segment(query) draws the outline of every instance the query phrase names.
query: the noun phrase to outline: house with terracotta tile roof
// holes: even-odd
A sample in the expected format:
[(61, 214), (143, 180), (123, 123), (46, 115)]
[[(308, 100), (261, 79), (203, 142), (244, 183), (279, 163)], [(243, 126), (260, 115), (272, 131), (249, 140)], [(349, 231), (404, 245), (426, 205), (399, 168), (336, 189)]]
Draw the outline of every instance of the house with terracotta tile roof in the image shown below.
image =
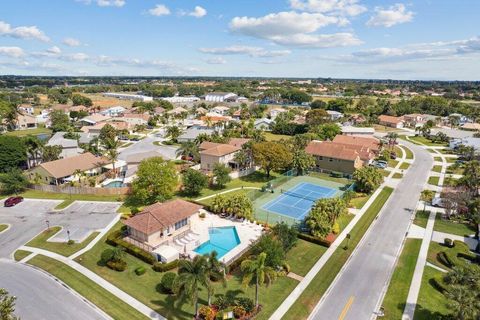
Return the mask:
[(367, 137), (347, 135), (338, 135), (331, 141), (336, 143), (348, 145), (355, 147), (365, 148), (374, 153), (377, 154), (380, 152), (381, 146), (380, 141), (373, 137)]
[(404, 121), (403, 117), (399, 117), (384, 115), (380, 115), (378, 118), (380, 126), (381, 125), (383, 125), (388, 127), (399, 128), (403, 128), (405, 124), (405, 119)]
[(236, 153), (242, 149), (243, 144), (249, 141), (249, 139), (233, 138), (227, 144), (215, 143), (206, 141), (200, 144), (199, 148), (200, 150), (200, 160), (201, 158), (200, 167), (201, 169), (207, 171), (211, 171), (217, 163), (223, 164), (237, 170), (238, 166), (234, 159)]
[(158, 202), (144, 208), (143, 211), (124, 221), (124, 223), (127, 227), (127, 237), (123, 239), (134, 244), (156, 255), (159, 261), (168, 262), (178, 259), (179, 252), (174, 253), (175, 247), (175, 241), (183, 237), (191, 231), (191, 217), (200, 211), (203, 206), (180, 199), (175, 199), (163, 203)]
[(36, 117), (29, 114), (19, 114), (17, 117), (16, 126), (16, 130), (31, 129), (37, 128), (37, 121)]

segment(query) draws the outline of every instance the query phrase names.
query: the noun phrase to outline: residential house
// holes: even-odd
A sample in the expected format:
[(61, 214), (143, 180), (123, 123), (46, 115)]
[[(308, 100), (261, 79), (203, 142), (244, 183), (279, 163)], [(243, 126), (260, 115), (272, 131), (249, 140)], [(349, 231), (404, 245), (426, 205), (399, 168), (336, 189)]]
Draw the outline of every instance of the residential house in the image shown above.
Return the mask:
[(111, 117), (115, 117), (119, 116), (125, 112), (126, 110), (127, 109), (121, 106), (113, 106), (115, 107), (111, 107), (100, 112), (103, 115)]
[(229, 112), (230, 108), (225, 106), (215, 106), (215, 107), (211, 109), (211, 112), (218, 114), (218, 115), (227, 116), (229, 115)]
[(27, 114), (34, 115), (34, 111), (35, 111), (33, 106), (29, 104), (23, 104), (19, 106), (18, 109), (22, 114)]
[(107, 97), (111, 97), (123, 100), (142, 101), (144, 102), (153, 101), (153, 97), (146, 96), (137, 94), (115, 93), (103, 93), (103, 96)]
[[(99, 135), (103, 127), (107, 125), (107, 124), (111, 126), (118, 131), (126, 131), (131, 132), (133, 126), (128, 123), (129, 122), (123, 121), (110, 121), (106, 122), (101, 122), (94, 125), (88, 126), (84, 126), (80, 129), (82, 132), (97, 135)], [(122, 120), (124, 119), (122, 118), (118, 118)]]
[(202, 170), (209, 171), (213, 170), (215, 164), (223, 164), (230, 167), (235, 170), (238, 166), (234, 159), (236, 153), (241, 149), (241, 145), (249, 140), (247, 139), (241, 139), (246, 141), (240, 142), (233, 138), (228, 144), (215, 143), (206, 141), (200, 144), (199, 148), (200, 150), (200, 156), (201, 160), (200, 167)]
[(189, 128), (182, 133), (177, 139), (179, 143), (194, 141), (199, 135), (204, 134), (210, 135), (214, 133), (216, 131), (212, 128), (210, 128), (198, 126), (194, 126), (190, 128)]
[(97, 124), (98, 123), (105, 122), (111, 119), (112, 119), (112, 117), (103, 115), (101, 114), (93, 114), (79, 120), (80, 123), (86, 126), (92, 126)]
[(403, 128), (405, 123), (403, 117), (398, 117), (385, 115), (381, 115), (378, 117), (379, 123), (379, 124), (385, 126), (395, 128)]
[(132, 127), (136, 126), (137, 125), (147, 125), (150, 118), (150, 115), (147, 113), (125, 113), (119, 118), (118, 119), (127, 123)]
[(154, 110), (155, 115), (162, 115), (166, 110), (162, 107), (156, 107)]
[(403, 116), (403, 118), (405, 126), (414, 128), (423, 126), (427, 121), (428, 120), (427, 116), (423, 114), (419, 114), (415, 113), (416, 114), (407, 114)]
[(176, 241), (191, 232), (191, 217), (199, 212), (202, 206), (180, 199), (175, 199), (162, 203), (158, 202), (144, 208), (143, 211), (124, 221), (124, 223), (127, 227), (127, 236), (125, 240), (147, 250), (156, 256), (157, 260), (166, 263), (179, 259), (179, 253), (176, 247)]
[(379, 140), (375, 138), (371, 137), (367, 137), (350, 135), (337, 135), (331, 142), (342, 144), (354, 146), (360, 148), (367, 148), (371, 152), (378, 154), (381, 149), (381, 145)]
[(72, 181), (77, 181), (82, 177), (76, 174), (77, 170), (81, 171), (85, 176), (94, 176), (102, 173), (108, 171), (108, 166), (110, 162), (106, 157), (98, 157), (88, 152), (76, 156), (43, 163), (32, 169), (29, 173), (29, 177), (33, 180), (37, 178), (43, 183), (57, 185)]
[(49, 146), (62, 146), (62, 151), (60, 155), (61, 158), (68, 158), (76, 156), (82, 154), (84, 150), (80, 148), (76, 139), (68, 139), (64, 138), (65, 132), (56, 132), (49, 140), (46, 145)]
[(343, 113), (336, 111), (330, 110), (326, 110), (326, 111), (330, 117), (332, 121), (336, 121), (344, 117)]
[(464, 130), (473, 131), (480, 131), (480, 124), (478, 123), (464, 123), (460, 128)]
[(218, 115), (214, 113), (208, 113), (205, 115), (200, 117), (200, 121), (201, 119), (205, 124), (210, 125), (215, 125), (220, 123), (227, 124), (231, 121), (232, 118), (228, 116), (224, 116)]
[(189, 111), (182, 107), (177, 107), (167, 112), (170, 115), (176, 116), (180, 116), (180, 115), (188, 113), (188, 112)]
[(32, 129), (37, 128), (37, 119), (36, 117), (29, 114), (21, 114), (17, 116), (16, 126), (16, 130)]
[(271, 131), (270, 126), (274, 121), (270, 119), (266, 118), (262, 118), (260, 119), (256, 119), (254, 122), (254, 128), (258, 130)]
[(221, 92), (212, 92), (205, 95), (205, 101), (212, 102), (234, 102), (238, 99), (238, 95), (235, 94), (230, 92), (231, 93)]
[(366, 122), (367, 121), (364, 115), (360, 114), (351, 114), (349, 117), (349, 122), (350, 122), (354, 125), (362, 124)]
[(305, 150), (308, 154), (312, 155), (315, 159), (316, 167), (322, 171), (331, 172), (340, 172), (348, 175), (352, 175), (356, 169), (362, 168), (364, 164), (358, 152), (355, 148), (349, 148), (348, 146), (328, 141), (322, 141), (312, 140), (307, 146)]
[(375, 133), (375, 129), (371, 127), (362, 127), (346, 126), (342, 126), (341, 129), (343, 135), (358, 136), (367, 136), (372, 137)]
[(270, 118), (274, 120), (277, 116), (281, 113), (287, 112), (287, 110), (283, 108), (276, 107), (271, 109), (270, 108), (269, 115), (270, 113)]
[(202, 107), (199, 107), (195, 109), (195, 114), (198, 116), (204, 115), (208, 113), (208, 110)]

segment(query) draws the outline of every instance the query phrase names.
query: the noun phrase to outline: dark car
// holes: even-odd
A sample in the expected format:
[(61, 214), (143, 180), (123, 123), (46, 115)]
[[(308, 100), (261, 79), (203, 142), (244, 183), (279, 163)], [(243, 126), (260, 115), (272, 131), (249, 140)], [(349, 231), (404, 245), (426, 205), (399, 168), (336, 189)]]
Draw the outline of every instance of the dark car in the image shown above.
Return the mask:
[(23, 201), (25, 199), (22, 197), (9, 197), (9, 198), (5, 200), (4, 205), (6, 207), (12, 207)]

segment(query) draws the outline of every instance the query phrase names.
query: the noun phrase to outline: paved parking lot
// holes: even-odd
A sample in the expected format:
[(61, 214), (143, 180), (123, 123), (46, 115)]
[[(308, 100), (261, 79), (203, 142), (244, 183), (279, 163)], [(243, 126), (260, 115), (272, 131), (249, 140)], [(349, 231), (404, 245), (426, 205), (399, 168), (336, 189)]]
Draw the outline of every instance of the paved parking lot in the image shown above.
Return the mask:
[(116, 211), (120, 205), (119, 203), (75, 201), (72, 205), (61, 211), (55, 211), (54, 208), (62, 201), (56, 200), (43, 200), (25, 199), (25, 201), (11, 208), (0, 207), (0, 223), (6, 223), (11, 224), (11, 228), (0, 235), (0, 257), (8, 257), (19, 247), (23, 245), (36, 235), (46, 228), (48, 219), (50, 226), (60, 225), (64, 229), (54, 237), (58, 241), (66, 241), (67, 237), (67, 230), (69, 230), (71, 239), (78, 241), (85, 239), (91, 232), (103, 228), (110, 223), (117, 214)]

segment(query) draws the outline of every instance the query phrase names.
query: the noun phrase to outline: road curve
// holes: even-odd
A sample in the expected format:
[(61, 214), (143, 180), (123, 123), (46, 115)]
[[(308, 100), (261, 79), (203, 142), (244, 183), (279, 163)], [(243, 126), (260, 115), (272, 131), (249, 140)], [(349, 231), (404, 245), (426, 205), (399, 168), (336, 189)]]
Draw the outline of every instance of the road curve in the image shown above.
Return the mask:
[(394, 191), (382, 210), (378, 219), (371, 227), (359, 245), (356, 250), (326, 294), (313, 311), (309, 319), (315, 319), (368, 320), (375, 316), (376, 308), (382, 296), (382, 291), (394, 267), (397, 254), (410, 224), (410, 220), (426, 182), (433, 163), (433, 159), (430, 153), (418, 146), (408, 142), (403, 143), (414, 152), (415, 158), (414, 162)]

